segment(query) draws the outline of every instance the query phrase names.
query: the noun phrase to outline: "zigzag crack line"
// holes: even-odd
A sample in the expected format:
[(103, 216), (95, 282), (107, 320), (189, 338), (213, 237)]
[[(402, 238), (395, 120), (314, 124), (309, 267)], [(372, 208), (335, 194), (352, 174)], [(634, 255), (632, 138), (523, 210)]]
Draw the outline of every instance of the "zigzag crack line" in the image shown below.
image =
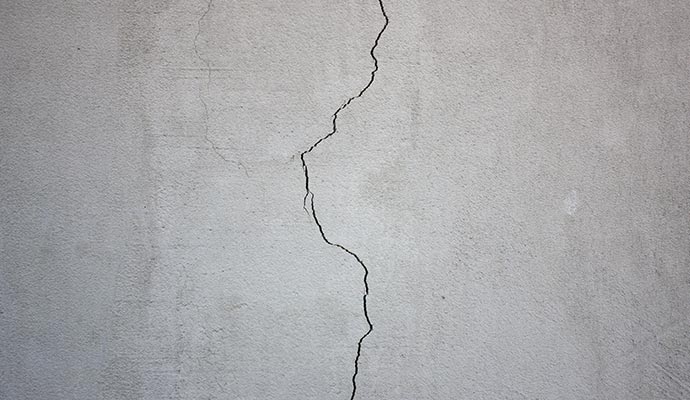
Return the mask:
[[(198, 47), (198, 41), (202, 30), (201, 25), (203, 21), (209, 13), (213, 4), (213, 0), (209, 0), (206, 9), (197, 21), (197, 31), (193, 41), (195, 54), (198, 59), (204, 63), (207, 73), (205, 91), (199, 90), (199, 99), (202, 104), (204, 111), (204, 139), (209, 145), (213, 152), (225, 162), (231, 162), (220, 151), (216, 144), (209, 138), (209, 108), (204, 98), (204, 97), (209, 95), (210, 84), (211, 80), (211, 68), (209, 59), (202, 57)], [(245, 174), (248, 178), (248, 172), (245, 166), (241, 162), (237, 161), (236, 164), (244, 169)]]
[[(367, 299), (369, 292), (368, 278), (369, 270), (365, 264), (357, 254), (340, 244), (330, 241), (325, 234), (323, 227), (318, 219), (314, 203), (314, 194), (310, 189), (310, 185), (308, 167), (305, 159), (305, 155), (311, 152), (321, 143), (333, 135), (337, 132), (337, 120), (339, 113), (349, 106), (352, 101), (362, 96), (374, 82), (376, 73), (378, 70), (378, 60), (375, 55), (375, 50), (379, 44), (379, 40), (389, 24), (389, 19), (382, 0), (378, 0), (381, 12), (385, 20), (384, 25), (377, 35), (373, 45), (370, 50), (370, 55), (374, 63), (374, 67), (371, 73), (369, 82), (355, 95), (351, 97), (336, 110), (332, 116), (332, 128), (330, 132), (318, 140), (307, 149), (300, 154), (301, 161), (305, 180), (305, 195), (303, 201), (303, 207), (306, 212), (310, 214), (318, 228), (323, 241), (329, 245), (340, 249), (354, 258), (364, 271), (363, 281), (364, 287), (364, 294), (362, 300), (364, 316), (368, 325), (368, 329), (358, 341), (357, 352), (354, 362), (354, 372), (352, 376), (352, 390), (350, 400), (354, 400), (357, 389), (357, 385), (356, 381), (359, 370), (359, 360), (361, 356), (362, 344), (364, 340), (373, 330), (373, 325), (368, 314)], [(309, 203), (310, 209), (306, 208)]]

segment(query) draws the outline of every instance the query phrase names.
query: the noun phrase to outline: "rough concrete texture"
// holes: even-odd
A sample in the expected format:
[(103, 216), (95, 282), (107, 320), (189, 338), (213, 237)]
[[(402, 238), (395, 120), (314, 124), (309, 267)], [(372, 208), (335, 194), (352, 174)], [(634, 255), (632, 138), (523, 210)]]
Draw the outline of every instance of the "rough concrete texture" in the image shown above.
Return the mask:
[(374, 52), (379, 67), (372, 85), (338, 114), (337, 131), (304, 156), (323, 238), (309, 207), (300, 155), (331, 132), (334, 112), (367, 85), (375, 65), (370, 53), (385, 20), (377, 1), (117, 0), (43, 2), (7, 0), (0, 3), (1, 138), (0, 155), (0, 399), (350, 399), (358, 342), (369, 328), (363, 312), (364, 272), (353, 253), (368, 267), (368, 315), (374, 328), (361, 344), (355, 399), (690, 399), (690, 3), (685, 0), (438, 1), (383, 0), (389, 23)]

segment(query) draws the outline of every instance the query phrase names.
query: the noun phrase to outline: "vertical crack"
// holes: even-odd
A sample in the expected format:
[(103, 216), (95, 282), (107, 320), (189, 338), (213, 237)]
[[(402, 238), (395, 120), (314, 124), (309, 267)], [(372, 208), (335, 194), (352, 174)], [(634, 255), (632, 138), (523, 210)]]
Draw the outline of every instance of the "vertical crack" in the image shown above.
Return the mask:
[[(202, 104), (204, 111), (204, 139), (208, 144), (214, 153), (225, 162), (230, 162), (230, 160), (223, 155), (217, 145), (211, 139), (209, 135), (209, 108), (205, 99), (209, 94), (211, 79), (211, 69), (210, 60), (202, 56), (198, 46), (198, 41), (202, 31), (202, 22), (204, 21), (211, 10), (213, 4), (213, 0), (209, 0), (205, 10), (197, 21), (197, 31), (193, 42), (195, 55), (204, 65), (207, 73), (205, 89), (199, 88), (199, 99)], [(246, 176), (248, 176), (248, 172), (246, 167), (239, 160), (234, 163), (239, 167), (243, 168)]]
[(199, 99), (203, 106), (204, 112), (204, 139), (215, 153), (222, 159), (227, 162), (229, 161), (222, 155), (213, 141), (209, 138), (209, 108), (207, 103), (204, 98), (204, 97), (209, 95), (210, 84), (211, 80), (211, 72), (210, 61), (208, 58), (204, 58), (201, 54), (198, 47), (198, 40), (201, 34), (202, 29), (201, 27), (202, 21), (206, 18), (210, 11), (212, 6), (213, 0), (209, 0), (206, 9), (197, 21), (197, 32), (194, 38), (194, 51), (196, 56), (205, 66), (207, 76), (204, 93), (202, 93), (202, 89), (199, 90)]
[(362, 96), (374, 82), (376, 73), (378, 70), (378, 60), (375, 54), (375, 50), (379, 44), (379, 40), (389, 24), (389, 19), (386, 13), (382, 0), (378, 0), (379, 6), (385, 22), (375, 39), (374, 43), (370, 50), (370, 55), (374, 63), (374, 67), (371, 72), (369, 81), (358, 93), (345, 101), (332, 115), (332, 127), (330, 132), (313, 143), (307, 150), (303, 151), (300, 155), (305, 181), (305, 195), (303, 201), (303, 207), (306, 212), (311, 215), (317, 227), (324, 242), (343, 251), (353, 257), (362, 268), (364, 272), (363, 280), (364, 292), (362, 299), (363, 313), (368, 326), (367, 330), (360, 338), (358, 342), (356, 356), (354, 362), (354, 372), (352, 376), (352, 390), (350, 400), (354, 400), (357, 389), (357, 377), (359, 370), (359, 362), (361, 355), (362, 345), (364, 340), (373, 330), (373, 325), (368, 314), (367, 299), (369, 292), (368, 278), (369, 270), (365, 264), (358, 255), (344, 246), (329, 240), (325, 233), (322, 225), (318, 219), (314, 203), (314, 194), (310, 189), (310, 183), (307, 162), (305, 156), (310, 153), (321, 143), (333, 135), (337, 132), (337, 120), (339, 113), (348, 107), (352, 101)]

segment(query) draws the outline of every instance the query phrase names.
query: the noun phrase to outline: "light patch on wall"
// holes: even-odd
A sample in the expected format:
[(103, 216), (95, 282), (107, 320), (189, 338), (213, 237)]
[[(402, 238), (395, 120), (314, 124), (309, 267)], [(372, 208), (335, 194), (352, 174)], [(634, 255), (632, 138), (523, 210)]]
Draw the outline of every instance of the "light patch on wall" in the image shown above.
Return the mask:
[(569, 215), (573, 215), (577, 210), (579, 206), (579, 201), (577, 191), (573, 189), (568, 194), (563, 201), (564, 211)]

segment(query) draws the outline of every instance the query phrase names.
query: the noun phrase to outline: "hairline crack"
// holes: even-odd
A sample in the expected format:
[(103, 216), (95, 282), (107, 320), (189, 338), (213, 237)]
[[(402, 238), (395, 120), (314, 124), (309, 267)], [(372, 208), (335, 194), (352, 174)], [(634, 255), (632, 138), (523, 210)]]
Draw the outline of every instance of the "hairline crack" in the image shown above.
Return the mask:
[[(209, 108), (207, 103), (204, 98), (204, 93), (207, 97), (209, 94), (211, 79), (211, 72), (212, 72), (210, 60), (201, 56), (198, 45), (198, 41), (202, 31), (201, 24), (207, 17), (212, 7), (214, 0), (208, 0), (205, 10), (197, 21), (197, 31), (193, 40), (194, 52), (198, 60), (199, 60), (204, 64), (207, 74), (206, 78), (205, 89), (199, 88), (199, 100), (202, 104), (204, 111), (204, 133), (203, 137), (215, 154), (225, 162), (232, 162), (221, 153), (218, 147), (209, 135)], [(235, 164), (243, 169), (246, 176), (248, 177), (248, 170), (241, 161), (235, 161)]]

